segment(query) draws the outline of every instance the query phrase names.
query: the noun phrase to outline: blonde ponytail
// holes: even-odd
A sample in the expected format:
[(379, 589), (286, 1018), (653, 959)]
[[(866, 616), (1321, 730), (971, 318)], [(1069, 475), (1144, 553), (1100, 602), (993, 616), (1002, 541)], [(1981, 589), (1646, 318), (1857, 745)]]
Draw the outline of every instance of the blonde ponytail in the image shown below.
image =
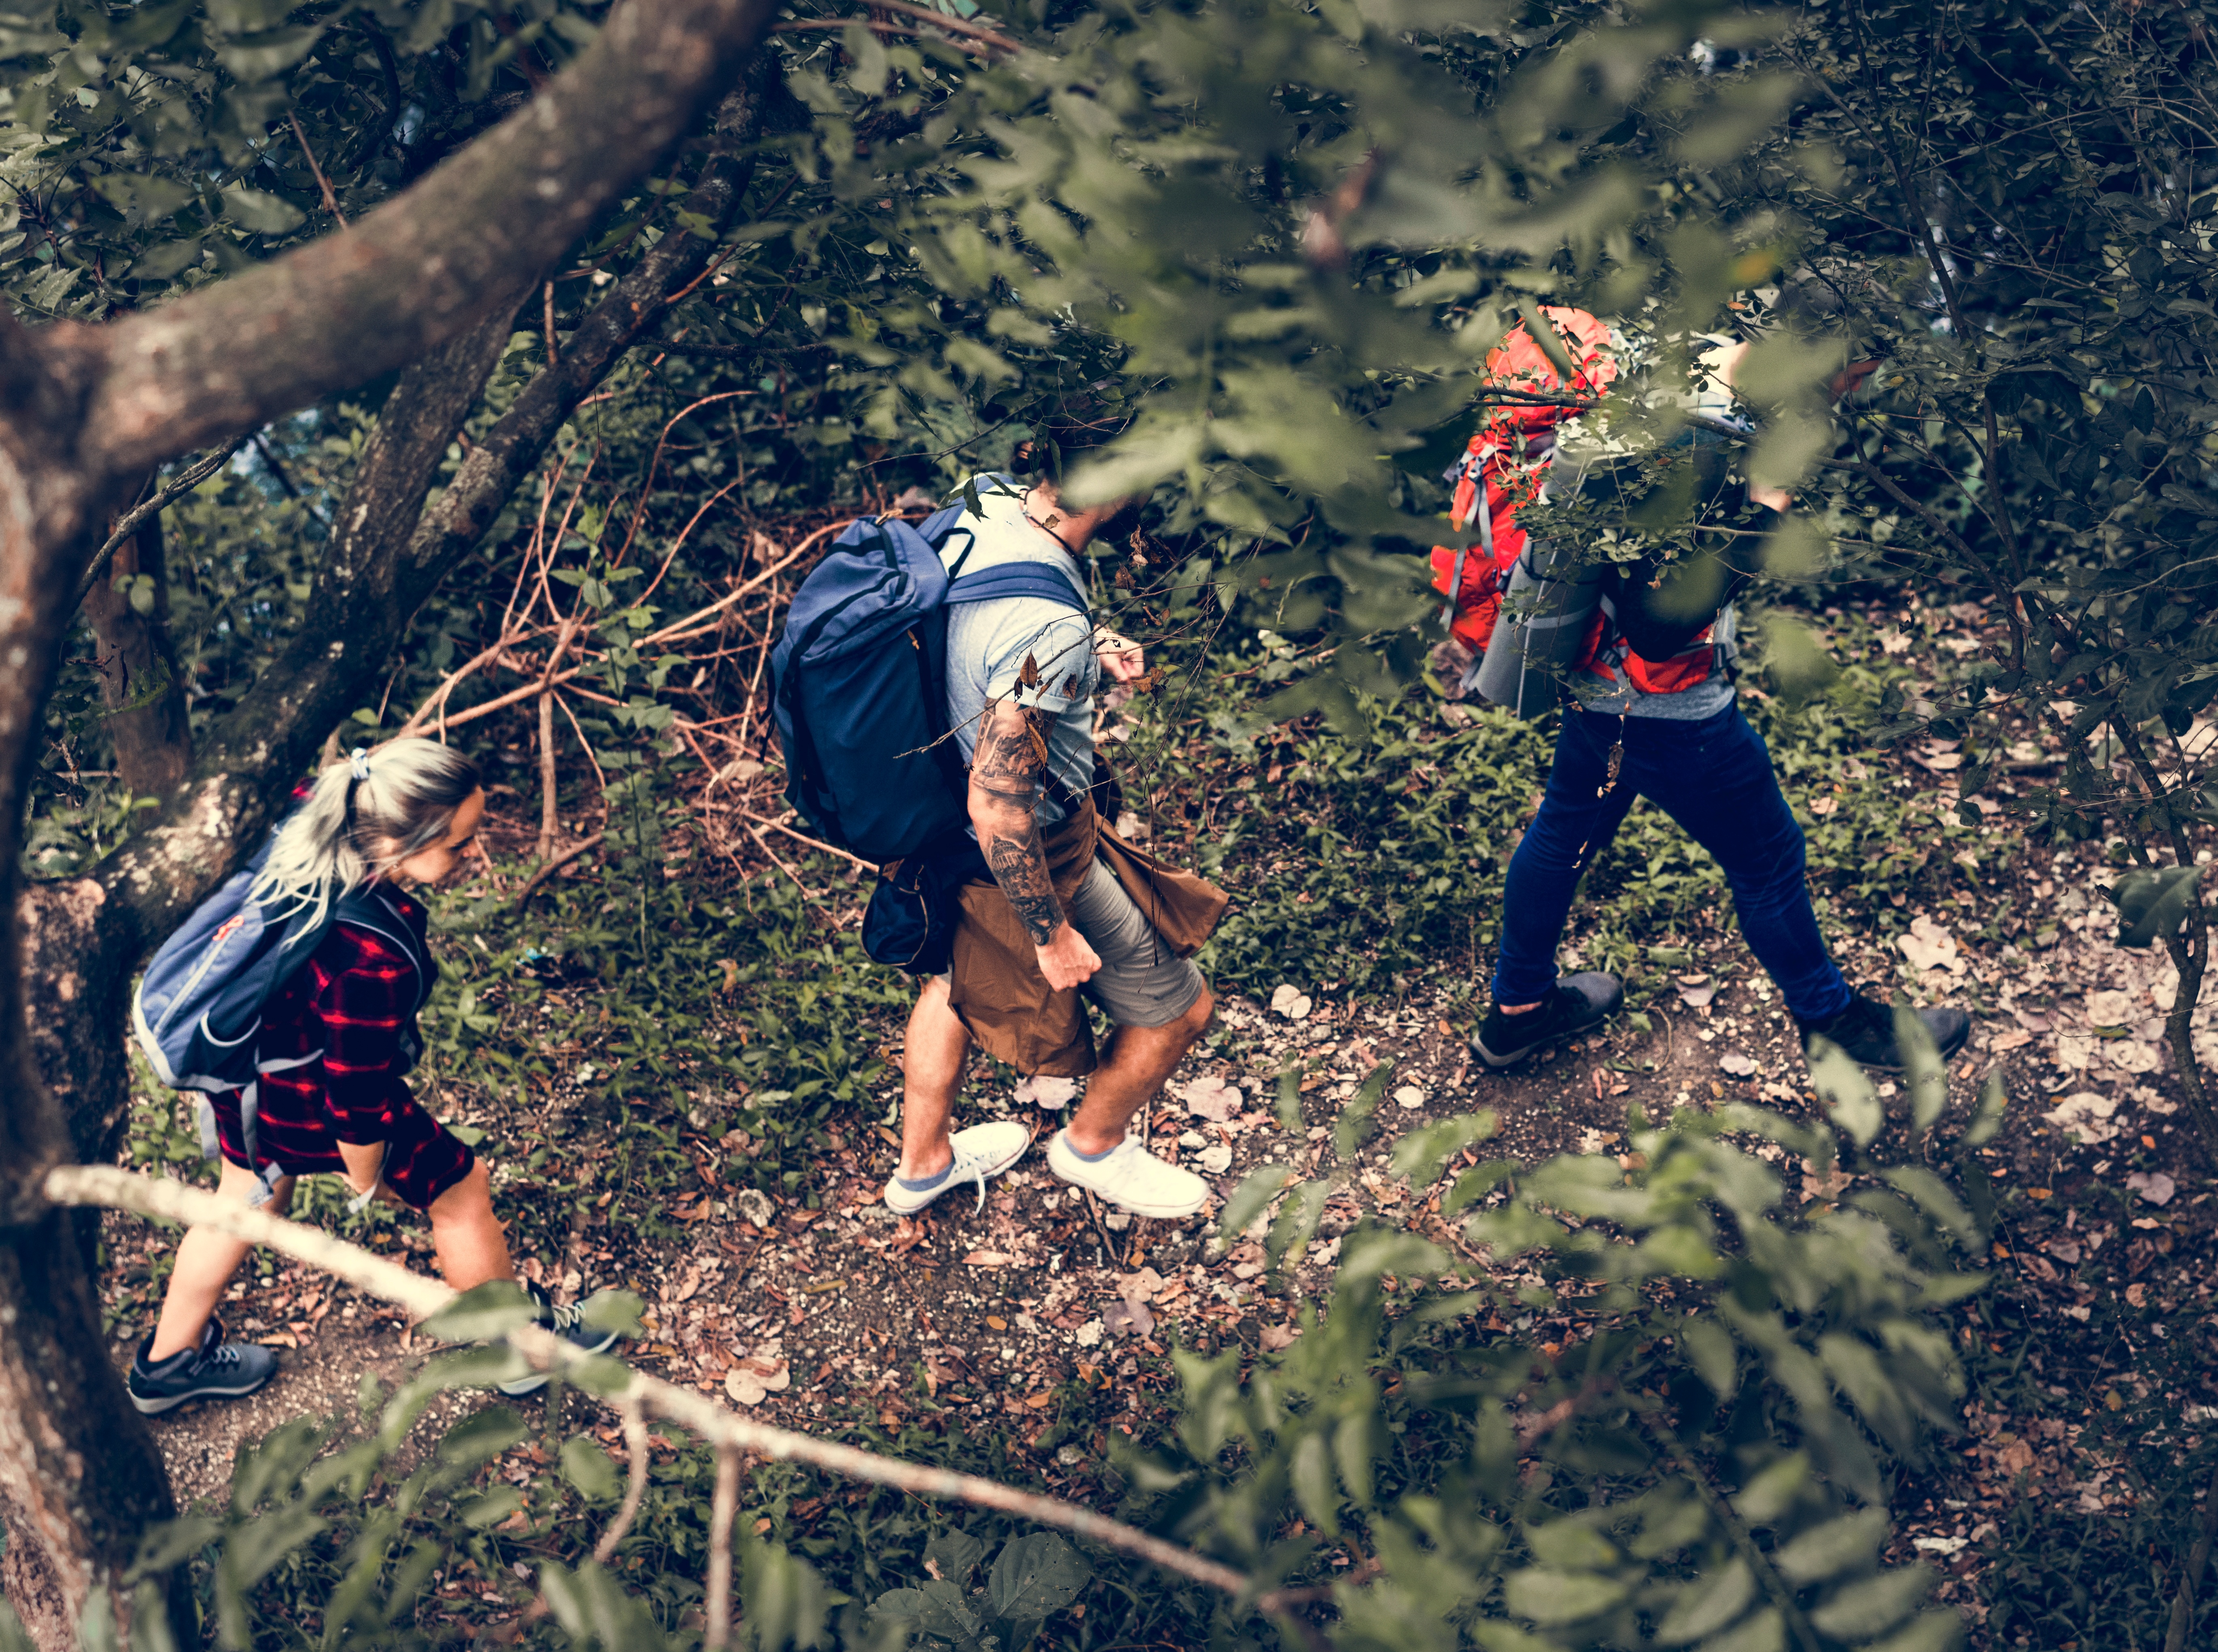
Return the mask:
[(311, 925), (323, 922), (333, 901), (448, 835), (455, 812), (481, 783), (476, 764), (458, 752), (427, 738), (403, 737), (372, 752), (358, 747), (350, 758), (325, 770), (315, 781), (307, 797), (279, 828), (263, 871), (250, 889), (251, 899), (278, 909), (273, 917), (284, 921), (305, 913)]

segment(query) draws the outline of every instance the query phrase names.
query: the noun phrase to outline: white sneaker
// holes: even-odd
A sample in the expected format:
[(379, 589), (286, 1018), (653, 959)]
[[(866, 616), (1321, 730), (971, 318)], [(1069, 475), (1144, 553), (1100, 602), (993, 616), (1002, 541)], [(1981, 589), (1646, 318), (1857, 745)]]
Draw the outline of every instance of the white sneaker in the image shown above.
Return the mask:
[(1125, 1211), (1145, 1217), (1174, 1218), (1189, 1216), (1202, 1209), (1209, 1195), (1208, 1185), (1200, 1176), (1146, 1154), (1137, 1136), (1131, 1134), (1106, 1157), (1090, 1161), (1081, 1157), (1069, 1142), (1067, 1130), (1059, 1130), (1052, 1139), (1047, 1154), (1049, 1167), (1062, 1180), (1092, 1191)]
[(976, 1182), (978, 1208), (983, 1210), (986, 1179), (1003, 1172), (1021, 1158), (1032, 1142), (1031, 1133), (1017, 1121), (997, 1121), (973, 1126), (954, 1133), (950, 1140), (955, 1158), (946, 1177), (925, 1191), (903, 1188), (898, 1177), (889, 1180), (884, 1191), (885, 1203), (897, 1215), (908, 1216), (924, 1209), (952, 1188)]

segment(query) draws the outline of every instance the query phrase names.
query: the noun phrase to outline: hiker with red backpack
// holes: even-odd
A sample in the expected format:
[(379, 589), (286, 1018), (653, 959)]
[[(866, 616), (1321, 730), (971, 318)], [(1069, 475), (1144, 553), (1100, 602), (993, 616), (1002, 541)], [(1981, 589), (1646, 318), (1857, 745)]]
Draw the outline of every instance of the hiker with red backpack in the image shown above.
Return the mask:
[[(257, 853), (156, 953), (134, 1000), (135, 1033), (164, 1082), (201, 1093), (203, 1147), (220, 1161), (220, 1195), (283, 1214), (299, 1174), (343, 1176), (362, 1207), (373, 1199), (426, 1213), (441, 1272), (457, 1291), (516, 1277), (482, 1161), (415, 1099), (403, 1077), (420, 1050), (415, 1020), (436, 980), (424, 908), (406, 889), (435, 886), (451, 876), (474, 839), (486, 804), (474, 764), (431, 739), (405, 738), (325, 770)], [(241, 1397), (263, 1387), (278, 1369), (270, 1349), (227, 1341), (216, 1309), (250, 1243), (207, 1228), (190, 1228), (180, 1243), (158, 1321), (132, 1361), (126, 1388), (140, 1413), (162, 1414), (195, 1399)], [(529, 1284), (541, 1324), (596, 1352), (616, 1339)], [(499, 1385), (508, 1395), (531, 1393), (548, 1379), (537, 1372)]]
[[(1046, 1152), (1052, 1173), (1134, 1215), (1171, 1218), (1200, 1210), (1210, 1191), (1200, 1176), (1149, 1154), (1131, 1123), (1211, 1022), (1214, 1000), (1192, 958), (1226, 906), (1222, 893), (1119, 838), (1093, 741), (1093, 702), (1103, 678), (1133, 680), (1144, 662), (1124, 639), (1097, 633), (1088, 615), (1085, 551), (1136, 523), (1140, 498), (1077, 507), (1061, 497), (1061, 464), (1110, 437), (1123, 421), (1098, 409), (1042, 422), (1035, 480), (989, 473), (968, 482), (963, 501), (913, 527), (894, 518), (857, 523), (799, 591), (772, 661), (775, 714), (793, 802), (819, 835), (883, 868), (863, 925), (867, 951), (921, 978), (904, 1046), (901, 1156), (883, 1196), (895, 1212), (912, 1216), (955, 1188), (976, 1188), (1016, 1163), (1032, 1134), (1015, 1120), (952, 1129), (952, 1113), (974, 1044), (1028, 1075), (1088, 1076), (1083, 1100)], [(1112, 1024), (1106, 1050), (1097, 1054), (1087, 1005)]]
[[(1583, 561), (1571, 548), (1529, 541), (1519, 517), (1555, 480), (1564, 423), (1605, 393), (1618, 371), (1608, 328), (1586, 312), (1546, 309), (1571, 372), (1567, 381), (1521, 325), (1488, 360), (1495, 385), (1533, 399), (1492, 409), (1455, 470), (1454, 522), (1479, 536), (1477, 548), (1434, 548), (1435, 588), (1448, 595), (1452, 634), (1479, 656), (1466, 684), (1526, 717), (1562, 706), (1554, 761), (1541, 803), (1509, 866), (1491, 1008), (1471, 1043), (1486, 1066), (1503, 1067), (1595, 1027), (1623, 1005), (1622, 984), (1602, 971), (1558, 976), (1554, 951), (1580, 877), (1641, 796), (1664, 809), (1715, 857), (1729, 884), (1744, 940), (1778, 986), (1809, 1052), (1820, 1037), (1875, 1070), (1903, 1070), (1893, 1009), (1850, 988), (1822, 940), (1805, 880), (1806, 842), (1775, 778), (1764, 743), (1739, 710), (1734, 686), (1736, 597), (1760, 570), (1752, 551), (1792, 503), (1787, 493), (1737, 480), (1727, 438), (1698, 427), (1659, 456), (1691, 474), (1688, 491), (1708, 552), (1695, 566), (1666, 566), (1653, 554), (1624, 563)], [(1965, 1044), (1970, 1020), (1959, 1008), (1918, 1011), (1944, 1060)], [(1567, 484), (1587, 498), (1606, 497), (1623, 485), (1621, 461), (1584, 465)], [(1726, 408), (1740, 348), (1726, 344), (1706, 360), (1712, 396)]]

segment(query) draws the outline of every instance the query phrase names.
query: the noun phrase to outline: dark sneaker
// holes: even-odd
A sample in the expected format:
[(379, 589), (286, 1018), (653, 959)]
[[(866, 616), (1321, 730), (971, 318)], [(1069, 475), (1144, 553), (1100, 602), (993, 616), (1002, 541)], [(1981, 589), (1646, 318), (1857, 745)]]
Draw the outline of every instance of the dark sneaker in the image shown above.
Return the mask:
[(1490, 1011), (1471, 1047), (1489, 1067), (1505, 1067), (1539, 1050), (1588, 1030), (1622, 1008), (1625, 993), (1618, 978), (1605, 973), (1588, 972), (1561, 978), (1540, 1007), (1516, 1016), (1504, 1015), (1498, 1006)]
[(127, 1388), (134, 1408), (143, 1414), (159, 1414), (194, 1400), (239, 1398), (252, 1393), (266, 1384), (278, 1370), (276, 1353), (262, 1346), (226, 1342), (220, 1321), (211, 1315), (198, 1346), (155, 1363), (147, 1361), (152, 1334), (141, 1344), (127, 1375)]
[[(1905, 1065), (1897, 1041), (1893, 1010), (1859, 993), (1842, 1012), (1824, 1022), (1797, 1021), (1807, 1058), (1813, 1038), (1823, 1037), (1865, 1067), (1890, 1073), (1902, 1073)], [(1914, 1012), (1929, 1031), (1944, 1064), (1961, 1049), (1968, 1038), (1971, 1024), (1966, 1011), (1943, 1005)]]
[[(538, 1322), (565, 1340), (591, 1353), (604, 1352), (620, 1339), (617, 1331), (595, 1329), (585, 1324), (582, 1304), (558, 1306), (541, 1286), (527, 1283), (526, 1287), (537, 1308)], [(534, 1371), (526, 1376), (496, 1385), (499, 1392), (512, 1398), (536, 1392), (549, 1381), (549, 1372)]]

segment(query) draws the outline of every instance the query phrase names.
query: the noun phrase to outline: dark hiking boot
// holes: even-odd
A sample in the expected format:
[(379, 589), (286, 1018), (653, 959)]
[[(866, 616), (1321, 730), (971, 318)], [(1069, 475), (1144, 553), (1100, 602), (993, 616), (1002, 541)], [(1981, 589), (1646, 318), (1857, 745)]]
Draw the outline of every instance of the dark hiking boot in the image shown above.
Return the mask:
[[(1837, 1047), (1863, 1067), (1888, 1073), (1901, 1073), (1906, 1066), (1897, 1040), (1893, 1009), (1858, 993), (1843, 1012), (1824, 1022), (1797, 1021), (1807, 1059), (1814, 1039), (1821, 1037)], [(1968, 1013), (1958, 1008), (1942, 1006), (1917, 1010), (1915, 1013), (1930, 1035), (1944, 1064), (1962, 1049), (1971, 1030)]]
[[(617, 1331), (594, 1329), (584, 1321), (584, 1304), (558, 1306), (541, 1286), (526, 1282), (525, 1287), (536, 1306), (538, 1323), (574, 1346), (592, 1353), (604, 1352), (620, 1339)], [(496, 1385), (500, 1394), (516, 1398), (536, 1392), (548, 1383), (550, 1373), (535, 1370), (521, 1377)]]
[(1498, 1006), (1491, 1010), (1471, 1045), (1475, 1054), (1490, 1067), (1505, 1067), (1538, 1051), (1591, 1029), (1622, 1008), (1625, 993), (1616, 976), (1590, 971), (1561, 978), (1540, 1008), (1513, 1016), (1503, 1014)]
[(157, 1362), (148, 1362), (152, 1334), (141, 1344), (127, 1375), (127, 1388), (135, 1409), (146, 1415), (159, 1414), (195, 1400), (239, 1398), (258, 1390), (276, 1375), (279, 1364), (274, 1352), (261, 1346), (226, 1342), (220, 1321), (211, 1315), (197, 1346)]

